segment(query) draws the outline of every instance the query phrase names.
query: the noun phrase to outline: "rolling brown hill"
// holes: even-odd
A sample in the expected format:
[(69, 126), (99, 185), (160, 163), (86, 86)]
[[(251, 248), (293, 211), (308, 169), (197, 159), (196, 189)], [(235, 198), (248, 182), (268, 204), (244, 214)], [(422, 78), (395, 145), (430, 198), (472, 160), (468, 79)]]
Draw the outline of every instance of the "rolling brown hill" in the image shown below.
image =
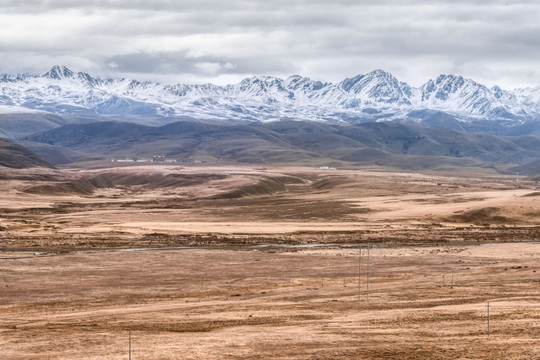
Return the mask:
[(74, 159), (102, 157), (131, 158), (150, 158), (157, 153), (171, 159), (190, 160), (198, 159), (216, 162), (265, 163), (291, 163), (303, 165), (383, 165), (414, 170), (457, 166), (494, 167), (505, 169), (540, 159), (540, 138), (532, 136), (520, 137), (506, 137), (477, 133), (469, 133), (450, 129), (391, 122), (366, 123), (353, 125), (335, 125), (303, 121), (284, 121), (260, 124), (240, 125), (221, 125), (183, 121), (158, 127), (146, 126), (120, 122), (108, 122), (68, 125), (26, 138), (24, 144), (51, 162), (59, 163), (58, 156), (52, 158), (53, 148), (58, 153), (78, 154)]
[(31, 151), (20, 145), (5, 139), (0, 139), (0, 166), (4, 167), (13, 168), (45, 167), (51, 167), (53, 166)]

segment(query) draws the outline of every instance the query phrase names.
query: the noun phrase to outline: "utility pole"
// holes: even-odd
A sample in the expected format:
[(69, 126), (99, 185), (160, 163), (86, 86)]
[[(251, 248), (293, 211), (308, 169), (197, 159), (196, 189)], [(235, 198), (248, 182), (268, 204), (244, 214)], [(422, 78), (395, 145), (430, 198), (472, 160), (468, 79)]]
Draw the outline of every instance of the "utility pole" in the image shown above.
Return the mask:
[(131, 330), (129, 330), (129, 360), (133, 359), (132, 358), (131, 356), (132, 352), (131, 347), (132, 349), (131, 342)]
[(487, 332), (488, 338), (490, 335), (490, 305), (488, 300), (487, 305)]
[(359, 251), (359, 255), (358, 272), (358, 297), (360, 301), (361, 299), (361, 254), (362, 250), (360, 246)]
[(368, 302), (369, 298), (369, 265), (370, 253), (370, 249), (368, 245), (367, 252), (367, 265), (366, 278), (367, 276), (366, 285), (366, 299)]

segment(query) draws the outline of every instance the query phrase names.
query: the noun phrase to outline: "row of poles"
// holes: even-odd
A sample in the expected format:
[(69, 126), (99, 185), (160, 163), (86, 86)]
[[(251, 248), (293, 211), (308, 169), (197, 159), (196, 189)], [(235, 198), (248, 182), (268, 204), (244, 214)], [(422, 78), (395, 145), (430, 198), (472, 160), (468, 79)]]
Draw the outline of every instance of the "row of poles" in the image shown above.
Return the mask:
[[(359, 263), (358, 267), (359, 271), (358, 276), (358, 297), (360, 301), (361, 299), (362, 288), (361, 283), (362, 261), (362, 246), (359, 249)], [(367, 247), (367, 254), (366, 277), (366, 301), (369, 301), (369, 275), (370, 247)], [(490, 337), (490, 304), (491, 303), (487, 302), (487, 336)], [(453, 285), (453, 274), (452, 276), (452, 287)], [(443, 279), (445, 278), (443, 274)], [(444, 284), (444, 279), (443, 283)]]
[[(362, 247), (359, 248), (358, 273), (358, 297), (361, 301), (362, 289), (361, 279), (362, 275)], [(369, 273), (370, 267), (370, 247), (367, 247), (366, 274), (366, 301), (369, 301), (369, 279), (370, 271)], [(487, 336), (490, 337), (490, 305), (487, 301)], [(129, 330), (129, 360), (131, 360), (131, 330)]]
[[(359, 268), (358, 277), (358, 297), (361, 301), (362, 288), (361, 284), (362, 266), (362, 246), (359, 249), (359, 255), (358, 270)], [(366, 277), (366, 301), (369, 301), (369, 275), (370, 247), (367, 247), (367, 254)], [(487, 336), (490, 337), (490, 304), (491, 303), (487, 302)], [(453, 274), (452, 276), (452, 287), (453, 285)], [(443, 274), (443, 279), (445, 278)], [(444, 279), (443, 283), (444, 284)]]
[[(367, 257), (366, 278), (366, 300), (369, 300), (369, 269), (370, 253), (370, 249), (371, 248), (367, 247)], [(361, 298), (361, 273), (362, 267), (361, 269), (362, 261), (362, 248), (359, 248), (359, 272), (358, 277), (359, 275), (358, 288), (358, 293), (359, 301)], [(131, 330), (129, 330), (129, 360), (132, 360), (131, 356), (132, 352), (131, 347)], [(203, 280), (201, 278), (201, 286)]]

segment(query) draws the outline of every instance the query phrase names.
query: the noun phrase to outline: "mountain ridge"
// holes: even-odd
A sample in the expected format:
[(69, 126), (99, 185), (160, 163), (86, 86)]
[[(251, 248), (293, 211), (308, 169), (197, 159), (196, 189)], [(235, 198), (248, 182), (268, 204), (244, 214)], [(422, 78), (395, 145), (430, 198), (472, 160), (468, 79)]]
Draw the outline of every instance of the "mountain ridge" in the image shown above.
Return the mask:
[(165, 155), (168, 159), (201, 160), (213, 162), (268, 163), (294, 163), (316, 165), (338, 163), (342, 165), (353, 164), (385, 165), (410, 169), (435, 168), (447, 165), (458, 166), (506, 167), (511, 165), (528, 163), (540, 158), (540, 138), (532, 136), (526, 137), (500, 137), (488, 134), (469, 133), (447, 129), (392, 122), (385, 122), (354, 124), (332, 124), (317, 122), (284, 121), (255, 124), (228, 124), (200, 123), (189, 121), (177, 122), (155, 127), (123, 122), (108, 121), (83, 124), (71, 124), (26, 138), (24, 145), (55, 164), (54, 158), (47, 158), (43, 144), (54, 147), (62, 152), (68, 151), (103, 159), (113, 157), (122, 159), (143, 158), (151, 159), (153, 155)]
[(454, 119), (468, 131), (481, 131), (505, 134), (540, 134), (540, 87), (507, 91), (496, 86), (491, 88), (458, 75), (443, 74), (417, 88), (399, 80), (391, 74), (379, 69), (366, 74), (360, 74), (337, 83), (321, 82), (297, 75), (293, 75), (285, 79), (269, 76), (255, 76), (247, 78), (236, 84), (222, 86), (211, 84), (197, 85), (175, 84), (165, 84), (121, 78), (107, 79), (95, 78), (86, 73), (73, 71), (64, 66), (54, 66), (42, 75), (22, 74), (0, 74), (0, 106), (42, 111), (71, 116), (133, 116), (163, 119), (164, 123), (177, 116), (189, 116), (194, 118), (217, 121), (262, 122), (284, 120), (307, 120), (337, 123), (353, 123), (377, 121), (406, 121), (424, 124), (424, 117), (416, 115), (420, 112), (438, 112), (450, 115), (447, 126), (452, 128)]

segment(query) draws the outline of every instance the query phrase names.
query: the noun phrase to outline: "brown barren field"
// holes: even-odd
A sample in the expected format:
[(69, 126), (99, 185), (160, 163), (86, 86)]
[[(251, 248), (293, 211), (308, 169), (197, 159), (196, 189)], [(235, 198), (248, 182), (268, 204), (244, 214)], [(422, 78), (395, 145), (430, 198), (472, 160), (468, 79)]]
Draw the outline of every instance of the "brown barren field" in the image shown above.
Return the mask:
[[(103, 164), (87, 164), (78, 168), (55, 170), (48, 169), (0, 170), (0, 359), (128, 359), (130, 330), (132, 342), (132, 359), (535, 359), (540, 355), (540, 193), (535, 183), (500, 175), (462, 172), (460, 176), (426, 175), (385, 171), (380, 169), (338, 170), (268, 166), (128, 166), (113, 168)], [(488, 335), (488, 301), (490, 310)]]

